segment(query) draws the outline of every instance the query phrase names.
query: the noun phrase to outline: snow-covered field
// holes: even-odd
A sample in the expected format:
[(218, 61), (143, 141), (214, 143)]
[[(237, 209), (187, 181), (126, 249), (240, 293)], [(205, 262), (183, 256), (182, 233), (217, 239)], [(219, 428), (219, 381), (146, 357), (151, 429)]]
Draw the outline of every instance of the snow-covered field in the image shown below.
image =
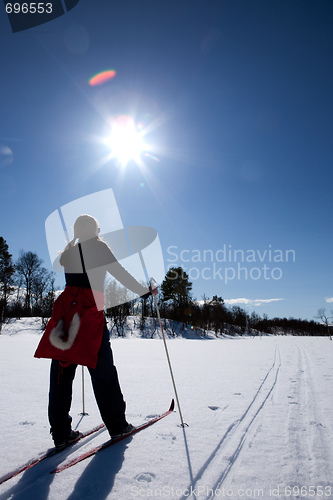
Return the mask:
[[(333, 342), (327, 338), (277, 337), (264, 337), (258, 338), (188, 339), (180, 338), (168, 339), (168, 345), (184, 419), (189, 426), (181, 429), (178, 411), (138, 434), (56, 475), (48, 473), (56, 466), (97, 443), (108, 439), (106, 431), (82, 441), (0, 486), (0, 500), (95, 499), (175, 498), (179, 499), (234, 498), (292, 498), (333, 499)], [(0, 416), (0, 476), (52, 446), (47, 418), (48, 379), (49, 361), (33, 359), (33, 354), (40, 337), (39, 321), (31, 319), (16, 321), (4, 327), (0, 339), (0, 375), (1, 393)], [(127, 406), (127, 420), (138, 425), (148, 417), (168, 409), (173, 392), (162, 340), (158, 339), (112, 339), (113, 352)], [(101, 423), (89, 380), (89, 373), (85, 371), (85, 406), (89, 416), (82, 417), (81, 368), (77, 370), (72, 409), (73, 427), (84, 430)]]

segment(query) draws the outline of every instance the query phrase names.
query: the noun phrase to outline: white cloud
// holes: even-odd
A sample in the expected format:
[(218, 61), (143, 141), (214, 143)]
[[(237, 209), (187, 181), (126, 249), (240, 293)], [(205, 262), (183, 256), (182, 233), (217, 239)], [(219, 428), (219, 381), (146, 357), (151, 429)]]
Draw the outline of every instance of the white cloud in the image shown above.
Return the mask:
[(331, 298), (327, 298), (325, 299), (327, 303), (333, 303), (333, 297), (329, 297)]
[[(250, 307), (253, 306), (260, 306), (263, 304), (268, 304), (274, 302), (286, 300), (283, 298), (261, 299), (260, 299), (235, 298), (237, 299), (223, 299), (225, 304), (230, 306), (237, 305), (242, 305)], [(205, 301), (201, 300), (195, 302), (199, 305), (203, 305)], [(209, 303), (209, 299), (205, 302)]]
[(253, 299), (241, 298), (237, 298), (235, 299), (225, 299), (224, 302), (229, 305), (240, 305), (240, 304), (248, 306), (261, 306), (262, 304), (266, 304), (279, 301), (283, 301), (285, 299), (283, 298), (262, 299)]

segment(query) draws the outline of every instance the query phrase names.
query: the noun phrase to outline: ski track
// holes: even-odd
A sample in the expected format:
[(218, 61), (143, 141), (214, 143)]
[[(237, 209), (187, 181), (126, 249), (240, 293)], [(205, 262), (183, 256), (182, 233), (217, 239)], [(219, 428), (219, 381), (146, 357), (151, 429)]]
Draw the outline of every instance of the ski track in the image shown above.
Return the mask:
[[(179, 496), (165, 496), (165, 498), (195, 499), (202, 500), (209, 498), (229, 497), (221, 491), (234, 492), (234, 498), (242, 498), (235, 494), (242, 486), (255, 493), (257, 487), (262, 488), (263, 495), (258, 494), (251, 497), (273, 498), (270, 487), (280, 487), (279, 499), (332, 498), (333, 449), (331, 444), (332, 412), (329, 393), (333, 374), (329, 356), (322, 356), (316, 345), (316, 339), (281, 338), (277, 341), (272, 340), (269, 350), (264, 349), (270, 360), (256, 378), (245, 407), (239, 406), (238, 412), (226, 420), (228, 411), (223, 416), (224, 435), (204, 449), (206, 459), (201, 460), (194, 443), (197, 436), (190, 428), (182, 428), (189, 475), (185, 469), (174, 470), (173, 456), (180, 456), (181, 442), (173, 432), (166, 434), (156, 433), (156, 437), (170, 440), (164, 447), (171, 453), (158, 463), (147, 458), (147, 467), (142, 468), (140, 454), (140, 439), (129, 448), (125, 463), (125, 443), (111, 454), (106, 452), (83, 466), (74, 468), (58, 476), (56, 484), (52, 484), (54, 477), (48, 472), (72, 455), (89, 446), (91, 441), (103, 441), (106, 432), (101, 431), (31, 469), (0, 489), (0, 500), (44, 500), (48, 498), (63, 498), (68, 500), (73, 498), (130, 498), (129, 488), (138, 485), (141, 497), (152, 496), (156, 488), (157, 493), (173, 481), (179, 481), (179, 485), (184, 486)], [(327, 487), (322, 495), (302, 494), (300, 490), (311, 486), (315, 489)], [(207, 406), (214, 413), (223, 406)], [(31, 416), (29, 420), (19, 421), (19, 425), (27, 425), (31, 420)], [(323, 348), (331, 352), (332, 342)], [(132, 480), (128, 479), (132, 470), (136, 470)], [(284, 487), (293, 488), (286, 496)], [(128, 469), (120, 474), (124, 463)], [(155, 443), (150, 435), (150, 445)], [(324, 370), (319, 364), (326, 363)]]
[[(302, 485), (312, 485), (316, 488), (323, 485), (328, 486), (332, 486), (332, 473), (329, 467), (332, 462), (332, 458), (330, 455), (330, 450), (327, 444), (327, 434), (325, 426), (321, 424), (321, 419), (320, 406), (317, 401), (314, 386), (314, 375), (308, 353), (306, 351), (303, 346), (297, 346), (298, 356), (296, 377), (290, 380), (293, 384), (293, 390), (290, 397), (290, 406), (288, 418), (289, 427), (288, 425), (290, 453), (294, 466), (294, 473), (289, 482), (290, 486), (300, 487)], [(302, 499), (305, 495), (297, 494), (292, 496), (295, 499)]]
[[(231, 424), (215, 449), (200, 469), (196, 476), (188, 487), (187, 491), (195, 490), (199, 483), (209, 485), (209, 489), (213, 491), (220, 490), (228, 475), (238, 459), (244, 445), (249, 436), (250, 431), (258, 417), (262, 412), (267, 402), (271, 396), (276, 386), (281, 365), (281, 357), (279, 347), (275, 346), (274, 360), (272, 364), (249, 405), (241, 417)], [(197, 490), (197, 498), (207, 498), (207, 488), (201, 497), (200, 490)], [(216, 469), (222, 472), (216, 477)], [(186, 500), (187, 496), (183, 496), (180, 500)]]
[[(231, 424), (214, 450), (191, 481), (186, 491), (196, 491), (196, 498), (202, 500), (211, 495), (216, 497), (227, 492), (235, 492), (237, 484), (242, 480), (242, 468), (244, 464), (251, 462), (253, 441), (265, 439), (265, 432), (261, 435), (262, 425), (268, 410), (278, 414), (281, 446), (272, 452), (280, 449), (281, 475), (273, 479), (278, 482), (273, 486), (280, 487), (278, 498), (285, 500), (289, 498), (300, 500), (306, 498), (333, 498), (332, 469), (333, 459), (330, 446), (331, 435), (325, 424), (325, 411), (317, 394), (315, 383), (318, 375), (313, 365), (315, 361), (308, 351), (312, 348), (309, 339), (309, 345), (305, 347), (296, 343), (290, 349), (287, 358), (296, 362), (282, 364), (280, 349), (276, 345), (273, 363), (243, 415)], [(252, 488), (253, 494), (272, 496), (271, 486), (267, 484), (267, 474), (263, 473), (263, 488)], [(266, 403), (274, 403), (276, 388), (281, 385), (288, 388), (286, 399), (278, 395), (275, 409)], [(260, 471), (257, 470), (256, 481), (260, 480)], [(180, 500), (186, 500), (187, 496), (182, 496)], [(313, 491), (318, 491), (317, 495), (313, 496)], [(309, 486), (313, 488), (310, 493)]]

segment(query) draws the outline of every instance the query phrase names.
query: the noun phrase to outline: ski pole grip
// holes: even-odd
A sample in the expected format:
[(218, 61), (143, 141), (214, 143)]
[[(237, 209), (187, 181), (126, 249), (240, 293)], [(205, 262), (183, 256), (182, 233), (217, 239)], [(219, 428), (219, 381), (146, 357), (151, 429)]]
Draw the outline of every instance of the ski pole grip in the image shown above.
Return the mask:
[(154, 296), (158, 295), (158, 289), (156, 281), (152, 278), (150, 278), (150, 282), (149, 289), (152, 295), (154, 295)]

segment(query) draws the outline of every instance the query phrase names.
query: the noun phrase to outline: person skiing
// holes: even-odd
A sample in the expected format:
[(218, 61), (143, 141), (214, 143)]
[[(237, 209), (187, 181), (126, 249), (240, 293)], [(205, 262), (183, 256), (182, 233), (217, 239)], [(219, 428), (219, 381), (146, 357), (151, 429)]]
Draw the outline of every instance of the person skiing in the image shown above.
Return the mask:
[(37, 358), (51, 358), (48, 414), (50, 429), (55, 446), (60, 448), (80, 437), (80, 432), (72, 429), (70, 411), (72, 396), (72, 385), (78, 363), (89, 368), (95, 398), (102, 418), (112, 439), (131, 430), (133, 426), (127, 422), (125, 415), (125, 405), (118, 378), (117, 370), (113, 362), (113, 356), (109, 338), (109, 334), (104, 315), (104, 281), (107, 271), (124, 286), (145, 299), (152, 294), (157, 294), (157, 287), (153, 290), (142, 285), (120, 265), (108, 245), (99, 236), (100, 231), (97, 220), (89, 215), (79, 215), (74, 224), (74, 239), (69, 242), (60, 256), (60, 264), (64, 269), (66, 285), (65, 289), (55, 301), (52, 314), (35, 354)]

